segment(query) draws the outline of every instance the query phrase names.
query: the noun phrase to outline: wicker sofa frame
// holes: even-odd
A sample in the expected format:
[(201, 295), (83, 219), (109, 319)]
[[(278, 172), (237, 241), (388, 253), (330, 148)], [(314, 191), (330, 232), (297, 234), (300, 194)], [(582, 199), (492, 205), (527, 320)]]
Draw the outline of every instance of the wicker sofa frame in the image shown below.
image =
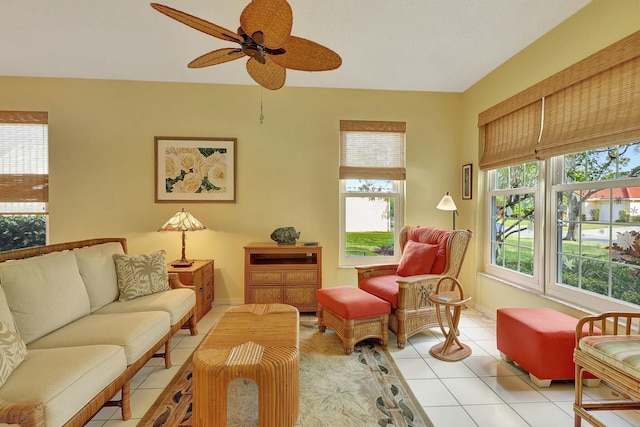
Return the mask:
[[(583, 337), (594, 335), (594, 331), (599, 328), (603, 336), (612, 335), (628, 336), (636, 339), (640, 337), (640, 312), (607, 312), (593, 316), (587, 316), (580, 319), (576, 327), (576, 346), (574, 350), (575, 378), (574, 426), (581, 427), (583, 419), (596, 427), (606, 427), (603, 423), (592, 415), (589, 411), (606, 410), (640, 410), (640, 379), (580, 349), (580, 342)], [(601, 402), (583, 402), (583, 376), (584, 372), (589, 372), (620, 392), (623, 399), (613, 401), (609, 400)], [(583, 328), (584, 324), (588, 325), (588, 332), (583, 334)]]
[[(82, 427), (98, 412), (104, 407), (113, 406), (120, 407), (123, 420), (127, 420), (131, 417), (130, 396), (130, 381), (135, 375), (151, 358), (159, 357), (164, 359), (166, 368), (171, 368), (171, 337), (184, 326), (188, 326), (192, 335), (197, 335), (195, 312), (195, 306), (172, 327), (168, 333), (148, 351), (132, 364), (128, 365), (120, 375), (100, 392), (70, 419), (65, 423), (64, 427)], [(44, 255), (49, 253), (67, 251), (112, 242), (121, 243), (125, 255), (127, 252), (127, 243), (125, 238), (101, 238), (79, 241), (48, 245), (10, 251), (0, 252), (0, 262), (4, 262)], [(25, 403), (19, 404), (0, 400), (0, 422), (10, 424), (17, 424), (23, 427), (45, 427), (44, 406), (41, 402)], [(177, 274), (169, 274), (169, 281), (172, 288), (189, 288), (181, 284)], [(121, 390), (121, 398), (117, 400), (111, 400), (116, 394)]]
[[(407, 339), (425, 328), (440, 327), (435, 307), (428, 298), (434, 291), (439, 280), (446, 276), (457, 278), (464, 260), (467, 248), (473, 233), (469, 230), (453, 230), (450, 235), (446, 244), (446, 267), (442, 273), (403, 277), (397, 280), (399, 288), (397, 308), (392, 307), (389, 319), (389, 329), (396, 335), (399, 348), (404, 348)], [(381, 276), (395, 275), (399, 264), (376, 265), (356, 267), (358, 276), (358, 283), (367, 278)], [(400, 233), (400, 247), (404, 249), (407, 239), (407, 232), (415, 226), (404, 226)]]

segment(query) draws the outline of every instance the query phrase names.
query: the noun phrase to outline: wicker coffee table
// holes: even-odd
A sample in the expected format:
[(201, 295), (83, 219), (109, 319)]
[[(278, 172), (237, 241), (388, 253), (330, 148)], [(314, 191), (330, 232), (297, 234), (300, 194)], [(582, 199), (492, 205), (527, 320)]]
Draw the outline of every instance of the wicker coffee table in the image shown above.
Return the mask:
[(258, 416), (259, 426), (270, 427), (276, 426), (283, 427), (293, 426), (297, 420), (299, 412), (299, 314), (296, 308), (282, 304), (250, 304), (230, 308), (204, 339), (193, 355), (193, 422), (195, 427), (227, 426), (227, 387), (234, 379), (245, 378), (255, 381), (258, 387)]

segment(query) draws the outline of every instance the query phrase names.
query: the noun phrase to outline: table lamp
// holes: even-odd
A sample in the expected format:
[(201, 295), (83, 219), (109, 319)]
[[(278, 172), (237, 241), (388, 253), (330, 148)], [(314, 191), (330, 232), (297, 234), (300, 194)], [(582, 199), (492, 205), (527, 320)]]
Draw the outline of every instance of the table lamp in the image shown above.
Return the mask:
[(446, 193), (436, 207), (437, 209), (442, 210), (449, 211), (453, 211), (453, 230), (457, 229), (456, 228), (455, 221), (458, 214), (456, 205), (449, 193), (450, 192), (446, 192)]
[(192, 265), (194, 261), (187, 261), (185, 253), (185, 247), (186, 231), (197, 231), (206, 229), (206, 227), (196, 219), (187, 211), (185, 211), (183, 207), (182, 210), (178, 212), (165, 223), (158, 231), (182, 231), (182, 256), (180, 260), (171, 264), (174, 267), (188, 267)]

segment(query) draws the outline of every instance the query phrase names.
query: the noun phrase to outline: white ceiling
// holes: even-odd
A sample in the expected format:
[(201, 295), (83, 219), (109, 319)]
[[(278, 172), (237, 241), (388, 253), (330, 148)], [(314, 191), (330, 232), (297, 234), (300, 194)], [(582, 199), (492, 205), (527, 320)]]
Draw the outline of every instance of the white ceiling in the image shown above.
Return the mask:
[[(286, 86), (462, 92), (518, 52), (587, 4), (591, 0), (290, 0), (294, 17), (292, 34), (315, 41), (332, 49), (342, 56), (343, 64), (338, 70), (312, 73), (288, 70)], [(0, 5), (0, 75), (236, 84), (255, 84), (246, 73), (244, 59), (201, 69), (187, 69), (186, 64), (202, 54), (219, 48), (236, 46), (194, 30), (153, 10), (146, 0), (1, 0)], [(249, 0), (156, 0), (161, 3), (235, 31), (239, 25), (239, 15)]]

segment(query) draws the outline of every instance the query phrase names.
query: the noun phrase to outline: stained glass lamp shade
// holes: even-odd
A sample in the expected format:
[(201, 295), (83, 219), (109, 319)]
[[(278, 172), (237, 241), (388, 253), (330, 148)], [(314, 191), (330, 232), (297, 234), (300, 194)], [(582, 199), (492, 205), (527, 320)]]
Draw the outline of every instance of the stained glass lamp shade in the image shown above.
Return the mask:
[(173, 267), (188, 267), (192, 265), (194, 261), (187, 261), (185, 251), (186, 247), (185, 243), (186, 235), (186, 231), (197, 231), (206, 229), (206, 227), (188, 212), (183, 209), (178, 212), (165, 223), (158, 231), (182, 231), (182, 255), (180, 260), (172, 264)]

